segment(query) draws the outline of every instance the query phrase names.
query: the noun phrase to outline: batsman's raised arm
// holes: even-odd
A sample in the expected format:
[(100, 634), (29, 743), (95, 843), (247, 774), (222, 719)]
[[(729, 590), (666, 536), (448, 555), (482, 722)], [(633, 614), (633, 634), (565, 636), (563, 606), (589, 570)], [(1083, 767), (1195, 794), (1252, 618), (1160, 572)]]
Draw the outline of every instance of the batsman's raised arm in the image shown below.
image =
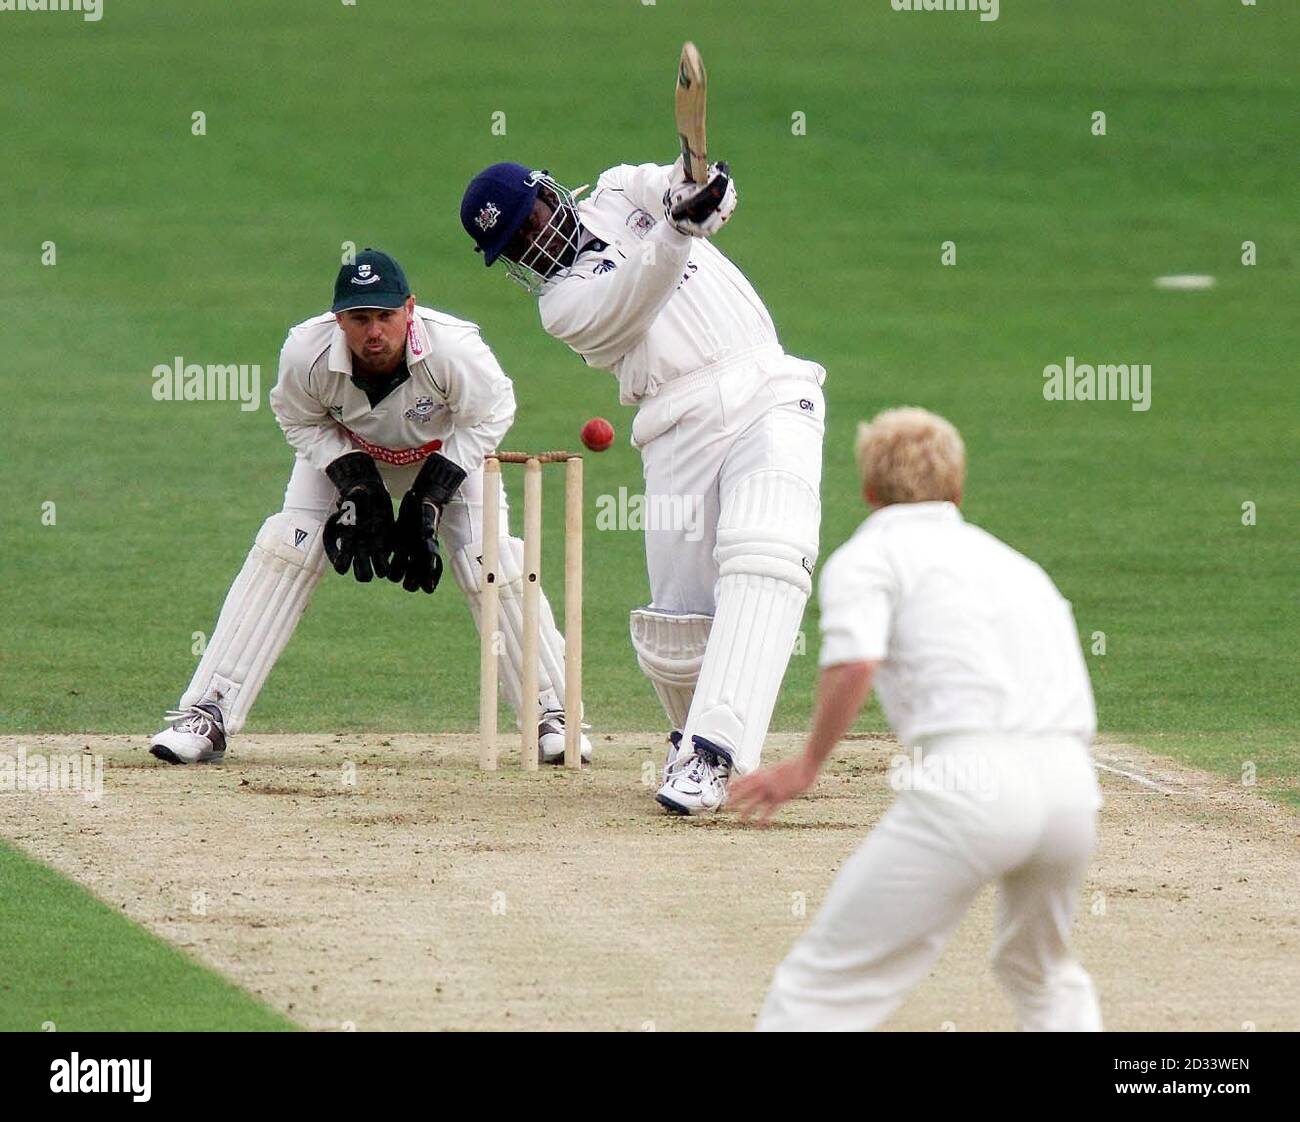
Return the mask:
[(649, 162), (640, 164), (621, 164), (605, 170), (598, 178), (596, 191), (604, 189), (623, 193), (633, 205), (653, 215), (660, 215), (663, 208), (663, 201), (676, 165), (665, 165)]
[(570, 276), (585, 283), (557, 285), (543, 295), (538, 307), (545, 331), (598, 365), (617, 360), (634, 346), (651, 326), (681, 281), (690, 255), (692, 238), (661, 222), (646, 238), (637, 253), (627, 254), (610, 246), (606, 256), (581, 259)]
[[(726, 207), (707, 201), (708, 190), (686, 181), (680, 162), (674, 165), (619, 165), (602, 173), (591, 201), (595, 207), (604, 195), (618, 195), (637, 208), (635, 220), (643, 224), (654, 215), (662, 215), (634, 250), (600, 242), (605, 255), (579, 255), (570, 276), (585, 283), (549, 285), (542, 294), (538, 307), (544, 328), (598, 367), (618, 360), (640, 341), (689, 274), (694, 238), (711, 236), (729, 217), (735, 205), (734, 187)], [(673, 219), (671, 212), (675, 199), (699, 197), (707, 199), (697, 205), (704, 214), (701, 222)]]

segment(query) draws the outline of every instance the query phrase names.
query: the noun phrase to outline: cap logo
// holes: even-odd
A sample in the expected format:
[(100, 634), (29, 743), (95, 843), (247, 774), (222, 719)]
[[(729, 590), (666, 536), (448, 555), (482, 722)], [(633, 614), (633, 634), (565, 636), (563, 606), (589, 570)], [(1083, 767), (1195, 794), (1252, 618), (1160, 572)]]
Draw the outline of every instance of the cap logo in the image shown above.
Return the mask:
[(380, 274), (372, 274), (372, 266), (368, 264), (362, 264), (357, 266), (357, 276), (350, 279), (352, 284), (364, 286), (375, 283), (381, 279)]
[(481, 231), (486, 231), (493, 227), (500, 216), (501, 212), (493, 203), (489, 202), (480, 211), (475, 220)]

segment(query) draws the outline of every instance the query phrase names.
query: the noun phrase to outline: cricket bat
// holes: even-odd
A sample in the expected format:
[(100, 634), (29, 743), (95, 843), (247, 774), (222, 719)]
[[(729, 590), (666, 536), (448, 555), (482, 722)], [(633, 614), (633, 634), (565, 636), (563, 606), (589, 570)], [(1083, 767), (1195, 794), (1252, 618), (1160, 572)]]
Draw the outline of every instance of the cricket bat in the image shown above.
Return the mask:
[(687, 41), (682, 48), (676, 82), (675, 101), (676, 124), (686, 175), (693, 182), (703, 184), (708, 182), (708, 166), (706, 136), (706, 107), (707, 77), (700, 54), (693, 42)]

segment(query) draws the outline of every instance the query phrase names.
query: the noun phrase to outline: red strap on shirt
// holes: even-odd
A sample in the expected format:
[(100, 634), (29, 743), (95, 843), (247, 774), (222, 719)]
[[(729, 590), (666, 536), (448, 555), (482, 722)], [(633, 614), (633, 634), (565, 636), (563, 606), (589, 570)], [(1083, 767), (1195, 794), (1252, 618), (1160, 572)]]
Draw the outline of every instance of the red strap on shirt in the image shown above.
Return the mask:
[(404, 449), (392, 449), (373, 444), (344, 426), (345, 430), (358, 449), (370, 455), (373, 459), (393, 465), (407, 465), (421, 461), (442, 448), (443, 443), (440, 439), (436, 439), (416, 448)]

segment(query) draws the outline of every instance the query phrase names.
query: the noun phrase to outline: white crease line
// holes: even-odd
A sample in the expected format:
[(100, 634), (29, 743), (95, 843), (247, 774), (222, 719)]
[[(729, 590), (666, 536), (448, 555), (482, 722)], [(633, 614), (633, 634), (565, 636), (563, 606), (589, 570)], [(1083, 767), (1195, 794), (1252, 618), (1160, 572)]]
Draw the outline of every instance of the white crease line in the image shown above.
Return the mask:
[(1094, 753), (1094, 764), (1096, 768), (1123, 776), (1145, 786), (1149, 787), (1162, 794), (1173, 795), (1179, 792), (1163, 787), (1155, 782), (1139, 774), (1101, 763)]

